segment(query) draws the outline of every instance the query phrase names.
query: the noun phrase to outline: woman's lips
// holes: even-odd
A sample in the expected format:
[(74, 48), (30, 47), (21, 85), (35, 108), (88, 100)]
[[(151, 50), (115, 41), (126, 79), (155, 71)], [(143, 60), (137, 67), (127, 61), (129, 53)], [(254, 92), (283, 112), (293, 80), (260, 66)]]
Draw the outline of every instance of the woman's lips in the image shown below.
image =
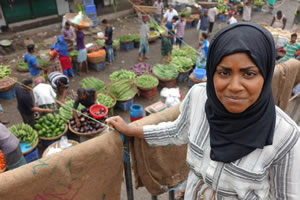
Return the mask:
[(227, 102), (228, 101), (234, 103), (242, 103), (248, 99), (242, 97), (236, 96), (224, 96)]

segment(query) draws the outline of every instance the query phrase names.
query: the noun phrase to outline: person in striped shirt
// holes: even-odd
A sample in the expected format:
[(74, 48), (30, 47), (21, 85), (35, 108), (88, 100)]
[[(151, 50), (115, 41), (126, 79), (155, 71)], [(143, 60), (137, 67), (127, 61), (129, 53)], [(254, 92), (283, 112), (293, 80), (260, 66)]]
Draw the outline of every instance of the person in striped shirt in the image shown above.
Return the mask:
[(290, 59), (291, 58), (295, 58), (295, 54), (298, 49), (300, 49), (300, 45), (297, 41), (297, 34), (295, 33), (294, 32), (291, 36), (291, 38), (290, 42), (286, 42), (285, 46), (284, 47), (284, 48), (286, 52), (285, 56), (280, 59), (279, 62), (279, 63), (284, 62)]

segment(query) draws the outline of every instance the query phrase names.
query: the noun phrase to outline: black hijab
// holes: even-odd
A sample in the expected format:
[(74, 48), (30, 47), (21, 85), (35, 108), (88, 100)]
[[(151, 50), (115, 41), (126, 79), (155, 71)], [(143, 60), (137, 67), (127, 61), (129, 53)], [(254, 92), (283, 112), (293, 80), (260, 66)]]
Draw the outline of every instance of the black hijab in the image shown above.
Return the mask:
[[(217, 33), (212, 40), (209, 49), (207, 61), (207, 98), (205, 109), (210, 128), (210, 139), (211, 151), (210, 156), (212, 160), (219, 161), (227, 163), (235, 161), (249, 154), (257, 148), (263, 149), (264, 146), (272, 144), (276, 118), (275, 105), (272, 93), (272, 78), (275, 65), (275, 60), (276, 52), (273, 38), (269, 31), (259, 25), (252, 23), (237, 23), (228, 26)], [(238, 52), (246, 52), (260, 70), (264, 79), (264, 84), (260, 96), (254, 104), (241, 113), (231, 113), (227, 111), (223, 105), (218, 99), (216, 95), (213, 80), (213, 76), (219, 63), (223, 57)]]

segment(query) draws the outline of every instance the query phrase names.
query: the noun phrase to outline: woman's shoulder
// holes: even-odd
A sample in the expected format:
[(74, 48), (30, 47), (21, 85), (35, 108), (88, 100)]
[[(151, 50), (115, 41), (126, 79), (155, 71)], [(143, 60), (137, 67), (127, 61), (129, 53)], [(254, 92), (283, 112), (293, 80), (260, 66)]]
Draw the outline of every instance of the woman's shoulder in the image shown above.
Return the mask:
[(206, 91), (206, 83), (204, 82), (202, 83), (195, 84), (191, 89), (190, 88), (189, 94), (193, 96), (196, 95), (199, 97), (206, 98), (207, 98)]

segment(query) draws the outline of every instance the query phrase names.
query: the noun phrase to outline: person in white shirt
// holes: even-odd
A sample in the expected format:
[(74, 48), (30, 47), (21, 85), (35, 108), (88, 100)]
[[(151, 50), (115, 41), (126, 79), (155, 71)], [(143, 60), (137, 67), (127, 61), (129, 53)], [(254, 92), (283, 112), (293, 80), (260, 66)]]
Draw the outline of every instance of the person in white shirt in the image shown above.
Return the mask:
[(175, 10), (171, 4), (170, 6), (169, 4), (168, 9), (164, 15), (164, 20), (163, 18), (162, 24), (164, 24), (166, 22), (171, 22), (174, 16), (178, 16), (178, 14), (176, 10)]
[(228, 21), (228, 24), (233, 24), (238, 22), (237, 19), (238, 14), (236, 11), (235, 14), (234, 12)]
[(56, 94), (51, 85), (45, 83), (45, 81), (43, 77), (40, 77), (35, 80), (36, 85), (33, 89), (33, 93), (35, 101), (35, 104), (39, 106), (37, 107), (44, 108), (49, 108), (53, 110), (57, 110), (56, 105), (55, 98), (56, 100)]
[(251, 0), (244, 0), (243, 15), (243, 21), (249, 22), (251, 21), (251, 17), (252, 7), (251, 9), (252, 4)]
[(157, 8), (156, 9), (155, 17), (154, 17), (157, 22), (160, 23), (161, 21), (163, 11), (164, 7), (162, 0), (155, 0), (154, 5), (153, 3), (153, 7)]
[(211, 8), (209, 8), (208, 11), (209, 24), (208, 33), (210, 34), (212, 32), (214, 24), (217, 18), (218, 13), (218, 9), (215, 7)]

